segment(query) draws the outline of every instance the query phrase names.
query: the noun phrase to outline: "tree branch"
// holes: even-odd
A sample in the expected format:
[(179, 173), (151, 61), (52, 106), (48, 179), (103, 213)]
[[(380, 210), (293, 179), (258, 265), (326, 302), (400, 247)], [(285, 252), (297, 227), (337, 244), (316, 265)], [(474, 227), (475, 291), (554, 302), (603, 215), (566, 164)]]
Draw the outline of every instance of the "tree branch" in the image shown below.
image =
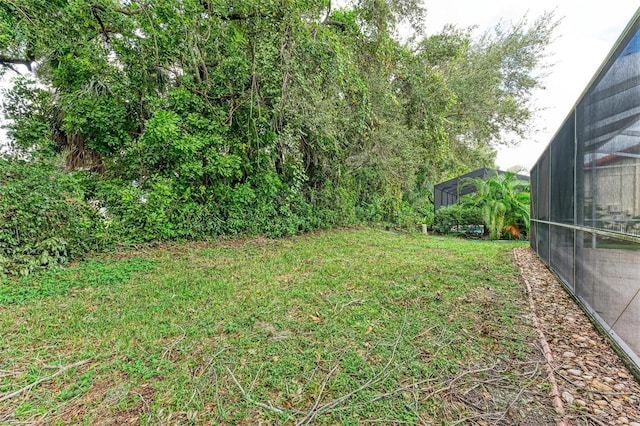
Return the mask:
[[(147, 7), (146, 3), (137, 9), (135, 9), (131, 10), (123, 8), (114, 8), (113, 10), (119, 13), (127, 16), (131, 16), (139, 14), (143, 12)], [(95, 9), (99, 10), (103, 12), (107, 12), (107, 10), (104, 6), (94, 4), (92, 7), (95, 11)]]
[(324, 24), (330, 26), (334, 26), (338, 27), (343, 30), (346, 29), (347, 25), (343, 22), (331, 19), (324, 21)]
[(103, 34), (105, 38), (106, 42), (109, 42), (110, 40), (108, 31), (106, 29), (104, 24), (97, 11), (96, 7), (92, 7), (92, 13), (98, 22), (101, 28)]
[(24, 392), (29, 390), (35, 387), (41, 383), (51, 380), (59, 375), (64, 373), (70, 369), (78, 367), (87, 363), (92, 359), (86, 359), (66, 366), (60, 367), (60, 369), (52, 375), (41, 378), (30, 384), (26, 386), (11, 393), (5, 395), (0, 398), (0, 402), (2, 402), (17, 396)]
[(0, 66), (2, 66), (15, 70), (12, 65), (22, 65), (26, 66), (29, 71), (32, 72), (32, 65), (36, 58), (17, 58), (0, 55)]
[(262, 13), (255, 12), (247, 15), (242, 15), (238, 13), (233, 13), (226, 15), (218, 14), (214, 14), (214, 16), (224, 21), (235, 21), (246, 20), (254, 18), (260, 18), (269, 17), (269, 15)]
[(328, 21), (332, 11), (332, 5), (331, 0), (329, 0), (327, 9), (327, 13), (323, 22), (325, 23)]

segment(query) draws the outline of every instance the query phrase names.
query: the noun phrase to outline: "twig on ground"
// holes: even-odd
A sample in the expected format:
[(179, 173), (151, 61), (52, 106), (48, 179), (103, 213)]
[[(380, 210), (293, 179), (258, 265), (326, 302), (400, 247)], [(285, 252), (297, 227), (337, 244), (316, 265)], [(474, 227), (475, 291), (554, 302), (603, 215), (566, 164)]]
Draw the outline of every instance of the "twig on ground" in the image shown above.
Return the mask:
[(181, 331), (182, 329), (182, 335), (172, 342), (172, 343), (164, 352), (162, 356), (162, 359), (164, 359), (171, 354), (171, 353), (177, 344), (185, 338), (186, 334), (186, 332), (183, 327), (182, 327), (178, 325), (177, 326)]
[(522, 375), (531, 380), (539, 374), (539, 370), (540, 364), (538, 361), (535, 361), (535, 367), (533, 371), (529, 373), (525, 372)]
[(485, 410), (484, 409), (466, 398), (466, 397), (460, 394), (454, 394), (453, 397), (457, 399), (462, 403), (467, 406), (473, 407), (476, 410), (481, 412)]
[(600, 426), (607, 426), (607, 424), (603, 422), (594, 416), (590, 414), (586, 413), (584, 413), (579, 417), (585, 418), (594, 423)]
[(234, 374), (229, 367), (225, 367), (230, 376), (240, 391), (243, 398), (247, 401), (257, 406), (262, 408), (276, 413), (281, 414), (285, 413), (285, 410), (274, 406), (271, 403), (267, 404), (254, 400), (250, 395), (246, 393), (244, 389), (237, 379)]
[(216, 358), (221, 354), (230, 348), (228, 347), (223, 347), (222, 349), (217, 352), (213, 355), (212, 356), (211, 360), (209, 364), (211, 364), (215, 358)]
[(206, 366), (203, 368), (201, 373), (193, 377), (197, 383), (194, 387), (191, 397), (188, 403), (189, 404), (192, 402), (196, 395), (199, 391), (198, 386), (202, 376), (206, 373), (212, 365), (217, 356), (230, 348), (224, 347), (212, 356)]
[[(459, 419), (453, 423), (451, 423), (451, 426), (455, 426), (461, 424), (468, 424), (468, 422), (472, 420), (485, 418), (492, 417), (501, 413), (490, 412), (492, 413), (483, 413), (470, 416), (460, 419)], [(498, 422), (494, 422), (491, 424), (495, 424)]]
[(382, 394), (380, 394), (376, 396), (367, 402), (368, 403), (372, 403), (385, 398), (393, 396), (398, 393), (409, 389), (415, 388), (420, 385), (428, 382), (432, 380), (433, 379), (426, 379), (404, 386), (403, 386), (390, 392)]
[(342, 305), (340, 310), (342, 311), (343, 310), (349, 306), (352, 305), (361, 305), (365, 303), (365, 300), (363, 299), (354, 299)]
[(468, 375), (473, 374), (480, 373), (492, 370), (495, 366), (495, 362), (492, 367), (485, 368), (473, 370), (469, 370), (462, 373), (452, 379), (447, 386), (437, 389), (433, 391), (426, 396), (421, 399), (427, 400), (440, 393), (445, 392), (451, 389), (454, 385), (456, 383), (461, 379)]
[(556, 371), (556, 374), (568, 383), (586, 393), (590, 393), (597, 394), (603, 396), (631, 396), (635, 394), (632, 392), (610, 392), (602, 391), (586, 386), (580, 386), (569, 378), (562, 374)]
[(406, 313), (402, 326), (394, 343), (391, 355), (382, 369), (369, 380), (356, 389), (317, 408), (310, 410), (303, 419), (304, 423), (298, 423), (298, 425), (310, 424), (318, 415), (325, 414), (333, 411), (338, 406), (358, 393), (377, 383), (385, 377), (386, 377), (387, 372), (395, 357), (399, 343), (403, 335), (404, 328), (406, 324)]
[(258, 378), (260, 375), (264, 366), (265, 365), (261, 364), (249, 388), (249, 392), (252, 392), (258, 379)]
[[(140, 392), (135, 392), (135, 394), (139, 397), (143, 404), (144, 410), (143, 412), (148, 414), (149, 416), (150, 412), (150, 407), (148, 403), (144, 397)], [(147, 418), (150, 419), (150, 417)]]
[[(509, 411), (513, 406), (519, 399), (522, 394), (527, 387), (527, 386), (523, 387), (522, 387), (516, 396), (509, 404), (505, 410), (500, 418), (497, 419), (496, 423), (498, 423), (504, 419)], [(531, 386), (531, 384), (528, 385)]]
[(333, 367), (325, 377), (322, 383), (321, 387), (315, 400), (314, 406), (312, 407), (301, 421), (297, 422), (297, 425), (301, 425), (308, 424), (307, 420), (316, 410), (320, 402), (323, 392), (331, 377), (337, 369), (339, 365), (339, 363)]
[(221, 402), (220, 399), (219, 378), (217, 373), (214, 369), (215, 382), (216, 398), (216, 408), (220, 417), (226, 420), (226, 413), (225, 413)]
[(64, 373), (70, 369), (78, 367), (87, 363), (91, 360), (90, 359), (86, 359), (60, 368), (58, 371), (51, 375), (42, 378), (24, 387), (13, 392), (0, 397), (0, 402), (2, 402), (17, 396), (35, 387), (44, 382), (51, 380), (59, 375)]
[(430, 333), (430, 332), (436, 328), (440, 327), (439, 323), (423, 331), (416, 336), (416, 338), (420, 338), (425, 336)]
[(413, 413), (413, 415), (417, 417), (421, 425), (427, 425), (427, 422), (422, 417), (416, 408), (412, 406), (412, 405), (408, 403), (404, 403), (405, 408), (409, 410)]

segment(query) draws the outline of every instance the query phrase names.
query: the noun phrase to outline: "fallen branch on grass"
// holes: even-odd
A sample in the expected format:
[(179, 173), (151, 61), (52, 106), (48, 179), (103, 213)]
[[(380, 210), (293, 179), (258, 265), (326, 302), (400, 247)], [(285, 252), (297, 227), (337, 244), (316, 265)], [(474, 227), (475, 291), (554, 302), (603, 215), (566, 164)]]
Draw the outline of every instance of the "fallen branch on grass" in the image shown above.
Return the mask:
[(409, 384), (396, 389), (390, 392), (378, 395), (366, 402), (369, 404), (377, 401), (383, 399), (391, 397), (401, 392), (413, 389), (414, 390), (418, 389), (417, 386), (421, 385), (430, 381), (433, 379), (427, 379)]
[(184, 328), (178, 325), (175, 325), (182, 331), (182, 335), (172, 342), (172, 344), (163, 352), (162, 359), (164, 359), (171, 354), (176, 345), (184, 339), (186, 335), (186, 332)]
[(365, 301), (364, 299), (354, 299), (342, 305), (340, 311), (344, 310), (346, 308), (351, 305), (362, 305), (366, 302)]
[(421, 398), (426, 401), (432, 398), (436, 395), (450, 390), (456, 383), (466, 376), (473, 374), (483, 373), (491, 370), (495, 367), (495, 363), (490, 367), (473, 370), (469, 370), (465, 371), (452, 379), (447, 386), (434, 390), (424, 397)]
[(274, 406), (270, 403), (266, 404), (256, 401), (247, 393), (246, 393), (244, 389), (237, 379), (234, 374), (229, 367), (225, 367), (230, 376), (240, 391), (243, 398), (250, 403), (262, 408), (276, 413), (281, 414), (285, 413), (285, 410)]
[[(202, 375), (206, 373), (212, 365), (217, 356), (221, 354), (225, 351), (229, 349), (229, 347), (224, 347), (212, 356), (206, 366), (202, 370), (202, 372), (193, 378), (196, 383), (193, 390), (191, 397), (187, 405), (190, 405), (195, 397), (196, 393), (199, 393), (198, 385), (199, 385)], [(218, 391), (216, 389), (216, 394)]]
[(0, 370), (0, 378), (11, 377), (13, 377), (22, 374), (23, 372), (14, 371), (10, 371)]
[(23, 393), (32, 389), (42, 383), (51, 380), (59, 375), (64, 373), (70, 369), (78, 367), (87, 363), (91, 360), (90, 359), (86, 359), (60, 368), (57, 372), (48, 376), (43, 377), (32, 383), (24, 387), (6, 395), (0, 397), (0, 402), (3, 402), (7, 400), (15, 397)]
[(373, 377), (368, 381), (356, 389), (319, 407), (318, 407), (325, 389), (332, 376), (338, 368), (340, 364), (337, 364), (328, 372), (323, 381), (313, 406), (310, 410), (305, 412), (295, 411), (292, 412), (275, 406), (269, 402), (266, 404), (255, 400), (247, 393), (230, 368), (225, 366), (226, 370), (240, 392), (243, 399), (256, 406), (278, 414), (290, 413), (304, 415), (302, 419), (295, 424), (300, 425), (306, 425), (311, 423), (318, 415), (328, 413), (332, 411), (339, 405), (361, 391), (377, 383), (384, 378), (387, 371), (394, 360), (397, 350), (406, 322), (406, 316), (403, 325), (394, 343), (392, 353), (384, 367)]
[[(442, 398), (452, 397), (457, 399), (465, 405), (473, 408), (481, 414), (457, 420), (454, 424), (461, 424), (476, 418), (490, 418), (503, 420), (525, 391), (529, 391), (532, 385), (538, 383), (532, 378), (523, 386), (519, 386), (514, 389), (516, 395), (509, 403), (504, 411), (489, 412), (485, 412), (486, 409), (478, 406), (465, 398), (468, 393), (479, 386), (490, 384), (505, 389), (511, 388), (499, 382), (509, 380), (506, 376), (492, 379), (480, 380), (465, 380), (467, 377), (485, 373), (507, 373), (507, 370), (496, 369), (497, 361), (490, 366), (476, 369), (470, 369), (462, 372), (452, 378), (443, 386), (436, 388), (432, 386), (421, 386), (427, 383), (431, 382), (437, 379), (432, 378), (405, 385), (386, 393), (381, 393), (366, 401), (358, 404), (357, 406), (369, 405), (383, 399), (390, 398), (395, 396), (402, 392), (409, 391), (417, 398), (416, 392), (424, 394), (418, 398), (425, 401), (438, 395)], [(470, 389), (462, 390), (466, 384), (474, 384)], [(342, 410), (340, 408), (333, 411)]]
[[(386, 377), (386, 374), (395, 357), (399, 343), (403, 335), (403, 331), (406, 324), (406, 314), (405, 316), (403, 324), (393, 346), (392, 352), (387, 362), (381, 370), (369, 380), (356, 389), (319, 407), (318, 407), (317, 400), (312, 409), (308, 411), (302, 420), (296, 423), (297, 426), (307, 425), (311, 423), (318, 415), (330, 413), (341, 404), (349, 399), (353, 396), (379, 382)], [(326, 378), (324, 382), (328, 381)]]
[(314, 406), (312, 408), (298, 424), (305, 424), (310, 416), (316, 411), (321, 399), (323, 392), (331, 377), (338, 368), (339, 364), (336, 364), (329, 372), (325, 377), (322, 383), (321, 387), (315, 400)]

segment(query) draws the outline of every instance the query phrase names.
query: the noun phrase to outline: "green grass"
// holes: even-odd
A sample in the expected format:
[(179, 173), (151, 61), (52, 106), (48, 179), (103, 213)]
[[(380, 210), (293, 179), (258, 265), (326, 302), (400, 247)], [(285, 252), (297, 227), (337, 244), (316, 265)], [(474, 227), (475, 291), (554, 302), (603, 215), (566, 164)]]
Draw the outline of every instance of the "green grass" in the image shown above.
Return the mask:
[[(45, 377), (44, 382), (0, 404), (0, 422), (41, 420), (56, 424), (115, 422), (136, 418), (143, 423), (212, 424), (273, 424), (311, 421), (317, 424), (440, 421), (444, 424), (475, 415), (478, 405), (503, 416), (529, 415), (510, 413), (517, 390), (545, 386), (537, 375), (525, 376), (529, 360), (539, 358), (530, 346), (534, 339), (523, 306), (524, 296), (510, 252), (520, 243), (496, 243), (389, 233), (375, 229), (326, 232), (279, 240), (256, 239), (175, 245), (117, 258), (83, 262), (71, 268), (20, 281), (4, 281), (0, 286), (0, 398)], [(88, 362), (47, 379), (61, 368), (83, 359)]]
[(133, 274), (150, 270), (156, 266), (156, 261), (138, 258), (117, 262), (101, 260), (87, 260), (80, 267), (69, 269), (57, 267), (35, 276), (27, 276), (17, 280), (0, 282), (0, 305), (32, 301), (47, 296), (66, 295), (73, 289), (104, 285), (115, 285), (128, 281)]

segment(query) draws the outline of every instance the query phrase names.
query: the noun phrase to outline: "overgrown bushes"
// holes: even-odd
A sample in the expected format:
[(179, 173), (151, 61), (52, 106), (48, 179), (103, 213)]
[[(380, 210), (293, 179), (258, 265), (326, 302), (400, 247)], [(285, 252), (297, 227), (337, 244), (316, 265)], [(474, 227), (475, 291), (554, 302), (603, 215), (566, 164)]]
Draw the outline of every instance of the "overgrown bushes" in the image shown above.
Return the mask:
[(307, 196), (300, 190), (284, 184), (277, 175), (256, 177), (243, 183), (229, 184), (222, 183), (194, 188), (178, 184), (175, 179), (154, 176), (141, 181), (105, 177), (100, 174), (81, 171), (67, 173), (51, 159), (26, 161), (14, 159), (0, 159), (0, 275), (26, 275), (38, 269), (66, 263), (70, 259), (83, 257), (86, 253), (114, 246), (175, 239), (199, 239), (221, 235), (245, 234), (278, 237), (338, 225), (351, 225), (364, 222), (371, 217), (383, 219), (385, 214), (381, 206), (357, 207), (355, 193), (347, 188), (334, 188), (330, 185)]
[[(429, 190), (433, 183), (495, 162), (495, 145), (505, 133), (524, 136), (529, 126), (531, 91), (541, 84), (537, 71), (556, 23), (549, 13), (529, 24), (524, 20), (477, 37), (469, 31), (446, 28), (439, 34), (424, 36), (421, 32), (407, 45), (395, 38), (398, 27), (410, 24), (420, 31), (425, 10), (415, 1), (359, 1), (341, 9), (328, 2), (241, 1), (232, 8), (215, 2), (160, 0), (141, 2), (31, 0), (20, 5), (0, 1), (0, 20), (9, 31), (0, 38), (0, 76), (17, 63), (29, 64), (35, 72), (13, 80), (13, 88), (3, 93), (3, 112), (12, 155), (33, 159), (31, 163), (7, 164), (3, 183), (1, 252), (5, 271), (18, 269), (23, 272), (112, 244), (239, 234), (287, 235), (334, 225), (381, 222), (409, 227), (431, 221)], [(69, 175), (35, 160), (64, 162)]]
[(105, 246), (108, 239), (105, 233), (105, 224), (96, 208), (91, 206), (86, 200), (83, 189), (85, 176), (81, 173), (67, 174), (61, 172), (53, 165), (42, 163), (30, 163), (18, 160), (0, 160), (0, 273), (10, 272), (25, 275), (40, 267), (61, 264), (88, 251)]
[(457, 231), (459, 226), (483, 225), (483, 221), (481, 209), (473, 206), (464, 206), (460, 204), (453, 204), (448, 206), (442, 207), (435, 212), (433, 228), (436, 232), (446, 234)]

